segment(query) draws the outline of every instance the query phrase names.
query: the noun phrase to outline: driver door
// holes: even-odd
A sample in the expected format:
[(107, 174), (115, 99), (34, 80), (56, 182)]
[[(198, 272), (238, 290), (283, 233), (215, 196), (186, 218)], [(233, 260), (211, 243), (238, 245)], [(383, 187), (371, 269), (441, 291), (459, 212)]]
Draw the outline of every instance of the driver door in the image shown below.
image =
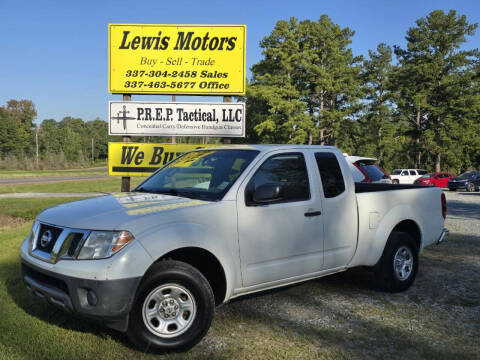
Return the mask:
[[(321, 203), (319, 192), (319, 179), (312, 176), (311, 166), (306, 165), (312, 161), (308, 152), (296, 151), (281, 151), (263, 159), (252, 172), (252, 176), (247, 178), (240, 187), (237, 197), (238, 229), (243, 285), (245, 287), (272, 282), (320, 271), (323, 263), (323, 221)], [(252, 191), (266, 184), (280, 185), (283, 193), (281, 198), (269, 203), (255, 203), (252, 199)]]

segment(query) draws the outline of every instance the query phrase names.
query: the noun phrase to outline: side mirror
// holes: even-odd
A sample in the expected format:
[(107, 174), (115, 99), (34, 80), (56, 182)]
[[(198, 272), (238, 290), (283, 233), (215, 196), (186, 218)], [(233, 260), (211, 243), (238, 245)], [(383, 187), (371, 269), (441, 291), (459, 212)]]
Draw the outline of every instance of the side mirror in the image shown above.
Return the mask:
[(253, 196), (253, 202), (261, 204), (266, 203), (275, 202), (273, 201), (281, 200), (283, 196), (283, 186), (276, 184), (268, 183), (260, 186), (254, 191)]

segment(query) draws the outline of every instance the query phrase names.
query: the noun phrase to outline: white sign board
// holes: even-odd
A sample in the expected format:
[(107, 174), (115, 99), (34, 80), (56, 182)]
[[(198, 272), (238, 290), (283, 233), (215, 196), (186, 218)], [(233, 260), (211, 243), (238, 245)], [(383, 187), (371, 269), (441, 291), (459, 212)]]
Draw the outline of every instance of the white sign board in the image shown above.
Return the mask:
[(180, 102), (119, 102), (111, 101), (109, 105), (109, 135), (174, 136), (203, 136), (226, 137), (245, 137), (245, 103), (202, 103)]

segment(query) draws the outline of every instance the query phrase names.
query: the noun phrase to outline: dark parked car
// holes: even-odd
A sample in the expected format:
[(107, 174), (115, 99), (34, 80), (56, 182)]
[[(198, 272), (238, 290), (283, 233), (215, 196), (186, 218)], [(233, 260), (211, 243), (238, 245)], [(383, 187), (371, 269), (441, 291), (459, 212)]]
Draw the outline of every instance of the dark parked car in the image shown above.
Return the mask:
[(465, 189), (469, 192), (472, 192), (476, 190), (480, 190), (480, 171), (469, 171), (449, 180), (448, 185), (449, 190), (454, 191), (458, 189)]

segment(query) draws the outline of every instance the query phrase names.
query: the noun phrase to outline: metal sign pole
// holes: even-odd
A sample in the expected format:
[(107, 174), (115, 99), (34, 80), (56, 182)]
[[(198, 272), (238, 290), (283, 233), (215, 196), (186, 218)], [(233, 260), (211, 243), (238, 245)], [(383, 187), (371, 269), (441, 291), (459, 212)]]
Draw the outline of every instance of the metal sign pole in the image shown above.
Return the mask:
[[(176, 136), (172, 136), (171, 140), (172, 144), (176, 144)], [(176, 95), (172, 95), (172, 102), (176, 102)]]
[[(130, 190), (130, 176), (122, 176), (121, 187), (121, 192), (129, 192)], [(131, 94), (123, 94), (123, 101), (131, 101)], [(125, 143), (129, 143), (131, 139), (131, 137), (129, 136), (124, 136), (123, 138), (123, 142)]]
[[(230, 96), (224, 96), (223, 98), (223, 102), (227, 103), (231, 103), (232, 101), (232, 97)], [(223, 143), (226, 144), (231, 144), (231, 138), (226, 137), (224, 138), (223, 139)]]

